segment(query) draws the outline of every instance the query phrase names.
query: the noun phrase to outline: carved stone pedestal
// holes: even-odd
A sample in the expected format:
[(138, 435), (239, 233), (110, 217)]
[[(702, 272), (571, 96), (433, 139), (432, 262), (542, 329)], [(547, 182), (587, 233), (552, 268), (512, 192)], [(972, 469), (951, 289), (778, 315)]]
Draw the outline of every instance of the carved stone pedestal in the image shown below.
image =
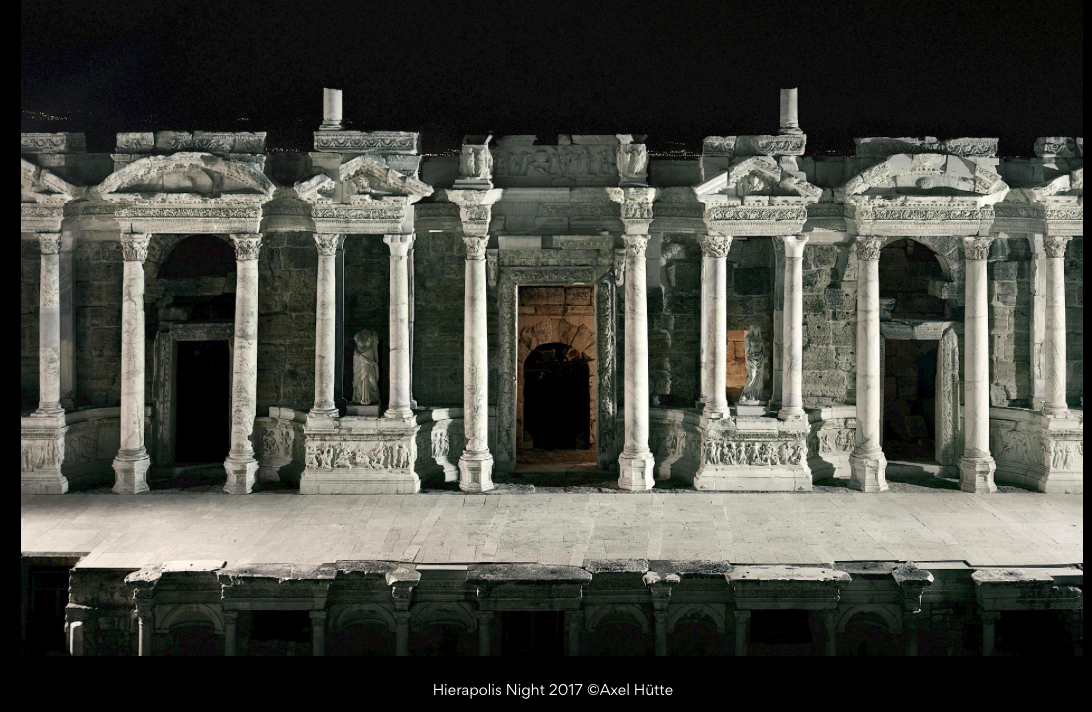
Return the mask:
[(883, 451), (877, 448), (874, 452), (870, 452), (862, 450), (855, 451), (850, 457), (850, 487), (859, 491), (871, 493), (886, 491), (888, 487), (886, 480), (886, 469), (887, 461)]
[(630, 491), (646, 491), (653, 488), (655, 483), (654, 474), (655, 461), (651, 452), (647, 451), (643, 454), (631, 455), (623, 451), (619, 458), (619, 476), (618, 483), (619, 489)]
[(68, 489), (68, 479), (61, 474), (61, 469), (64, 458), (65, 435), (68, 429), (63, 412), (55, 415), (34, 415), (21, 419), (21, 471), (20, 494), (64, 494)]
[(790, 423), (770, 418), (740, 418), (720, 420), (708, 420), (703, 418), (701, 462), (694, 477), (694, 488), (702, 490), (798, 491), (812, 489), (812, 478), (807, 462), (807, 427), (805, 423)]
[(325, 420), (309, 417), (305, 433), (305, 467), (300, 484), (300, 494), (412, 494), (420, 491), (420, 480), (414, 469), (417, 455), (416, 439), (419, 427), (415, 419), (385, 418), (375, 419), (351, 417)]
[(960, 475), (960, 483), (962, 491), (979, 493), (990, 492), (996, 492), (996, 486), (994, 480), (994, 473), (996, 469), (995, 461), (990, 457), (978, 458), (962, 457), (959, 462)]
[(137, 494), (148, 491), (149, 487), (146, 480), (146, 474), (150, 466), (150, 459), (145, 450), (141, 448), (134, 451), (120, 449), (113, 462), (113, 468), (115, 472), (115, 483), (112, 490), (118, 494)]
[(466, 449), (459, 459), (460, 487), (463, 491), (473, 493), (487, 492), (495, 488), (491, 478), (494, 461), (493, 456), (487, 451), (476, 454)]
[(224, 466), (227, 478), (223, 492), (230, 494), (251, 494), (259, 468), (259, 463), (252, 458), (241, 460), (235, 460), (229, 455), (225, 460)]

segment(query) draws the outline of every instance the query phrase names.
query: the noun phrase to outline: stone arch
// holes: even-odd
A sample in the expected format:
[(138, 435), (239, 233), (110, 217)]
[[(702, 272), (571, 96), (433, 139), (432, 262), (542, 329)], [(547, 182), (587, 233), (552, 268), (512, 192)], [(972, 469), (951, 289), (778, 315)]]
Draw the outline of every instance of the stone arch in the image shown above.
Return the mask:
[(966, 158), (940, 153), (895, 154), (860, 172), (843, 185), (846, 196), (866, 195), (880, 195), (888, 197), (899, 195), (952, 195), (951, 191), (958, 191), (965, 196), (987, 196), (994, 202), (1002, 200), (1009, 191), (1009, 187), (997, 173)]
[(474, 630), (476, 626), (476, 621), (469, 607), (465, 604), (449, 602), (437, 602), (415, 606), (412, 610), (412, 626), (415, 631), (419, 631), (429, 625), (455, 625), (462, 626), (468, 630)]
[(218, 635), (223, 633), (223, 623), (220, 613), (213, 607), (205, 604), (191, 603), (171, 605), (159, 618), (158, 630), (162, 632), (168, 632), (173, 628), (185, 625), (210, 625)]
[(616, 621), (634, 623), (640, 627), (643, 633), (649, 633), (650, 627), (648, 617), (640, 607), (632, 604), (609, 604), (598, 607), (586, 617), (586, 626), (589, 633), (594, 632), (601, 625), (608, 622)]
[[(137, 197), (159, 194), (189, 195), (197, 199), (227, 196), (236, 201), (263, 202), (273, 197), (274, 185), (265, 175), (240, 162), (220, 158), (208, 153), (182, 152), (169, 155), (151, 156), (140, 159), (111, 174), (97, 188), (98, 193), (104, 197), (129, 195)], [(207, 190), (194, 190), (190, 188), (207, 188)]]
[(685, 620), (700, 618), (710, 619), (715, 625), (718, 633), (725, 633), (725, 617), (723, 604), (707, 604), (696, 603), (674, 606), (670, 609), (667, 622), (667, 632), (670, 633), (674, 631), (677, 624)]
[(541, 321), (533, 327), (524, 328), (520, 334), (520, 362), (522, 363), (529, 354), (541, 345), (552, 343), (561, 343), (568, 344), (590, 362), (595, 360), (595, 334), (583, 326), (576, 327), (563, 317)]
[[(213, 233), (196, 233), (198, 234), (161, 236), (168, 239), (159, 240), (160, 246), (154, 255), (149, 249), (149, 259), (155, 258), (156, 278), (163, 279), (214, 276), (225, 276), (235, 270), (236, 258), (234, 249), (225, 235)], [(178, 260), (190, 257), (189, 252), (194, 252), (194, 247), (198, 248), (196, 256), (204, 263), (213, 262), (224, 268), (212, 274), (184, 274), (184, 265), (178, 264)]]
[(862, 622), (873, 624), (881, 623), (885, 626), (888, 633), (897, 634), (902, 632), (901, 620), (888, 607), (880, 604), (859, 604), (845, 608), (842, 612), (835, 627), (839, 634), (844, 632), (847, 624), (855, 617), (859, 616), (863, 618)]
[(337, 631), (354, 624), (372, 624), (385, 626), (391, 632), (396, 632), (397, 623), (392, 613), (386, 607), (375, 604), (349, 604), (337, 614), (334, 620), (333, 630)]
[[(933, 246), (927, 238), (902, 236), (886, 238), (879, 260), (881, 300), (899, 295), (903, 302), (893, 304), (893, 310), (902, 312), (907, 305), (911, 306), (907, 318), (924, 319), (944, 319), (946, 308), (955, 305), (944, 299), (945, 285), (952, 283), (951, 270), (948, 259)], [(926, 278), (925, 284), (916, 283), (921, 276)], [(939, 275), (934, 273), (939, 269)]]

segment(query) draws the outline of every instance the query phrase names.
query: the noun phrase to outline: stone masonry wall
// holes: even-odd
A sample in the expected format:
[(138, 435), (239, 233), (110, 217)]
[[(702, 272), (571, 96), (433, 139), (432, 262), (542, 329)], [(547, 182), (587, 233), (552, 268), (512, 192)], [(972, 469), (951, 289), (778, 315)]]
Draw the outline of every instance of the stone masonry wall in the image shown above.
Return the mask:
[(857, 263), (853, 247), (845, 245), (809, 245), (805, 247), (802, 265), (803, 297), (803, 322), (802, 385), (803, 405), (808, 408), (821, 407), (837, 403), (855, 403)]
[[(415, 297), (413, 392), (419, 404), (437, 407), (463, 407), (463, 367), (462, 362), (464, 327), (465, 249), (460, 234), (453, 232), (419, 234), (415, 243), (414, 281)], [(495, 367), (496, 341), (496, 306), (492, 291), (488, 290), (487, 301), (490, 362), (489, 403), (496, 403), (497, 384)]]
[(116, 240), (88, 240), (79, 240), (75, 249), (74, 266), (74, 314), (75, 360), (77, 405), (120, 406), (121, 303), (123, 266), (120, 243)]
[(1072, 407), (1083, 407), (1083, 237), (1077, 237), (1070, 241), (1066, 251), (1065, 264), (1066, 319), (1067, 335), (1067, 402)]
[(39, 316), (40, 249), (37, 241), (23, 241), (20, 246), (20, 310), (21, 316), (19, 353), (20, 357), (21, 404), (23, 410), (37, 407), (39, 395), (38, 353), (39, 339)]
[[(699, 369), (701, 326), (701, 251), (695, 236), (666, 234), (662, 236), (661, 251), (663, 286), (648, 288), (649, 346), (649, 371), (651, 404), (669, 407), (692, 407), (700, 393), (700, 376)], [(620, 293), (619, 312), (624, 318), (624, 294)], [(624, 361), (624, 341), (619, 340), (618, 351)], [(648, 270), (657, 269), (655, 263), (649, 262)]]

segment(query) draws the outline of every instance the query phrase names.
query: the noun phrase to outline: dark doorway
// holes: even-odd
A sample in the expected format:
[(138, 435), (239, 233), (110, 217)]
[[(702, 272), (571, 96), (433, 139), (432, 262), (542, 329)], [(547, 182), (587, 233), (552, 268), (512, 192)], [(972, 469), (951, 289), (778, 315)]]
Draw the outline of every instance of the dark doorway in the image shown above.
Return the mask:
[(256, 656), (274, 656), (311, 655), (311, 618), (308, 610), (281, 610), (279, 611), (254, 611), (253, 616), (253, 625), (249, 637), (248, 655)]
[(199, 657), (218, 656), (223, 654), (223, 641), (221, 636), (217, 635), (212, 626), (203, 624), (189, 624), (176, 626), (171, 629), (167, 651), (168, 656), (194, 656)]
[(524, 365), (524, 403), (523, 416), (525, 437), (531, 437), (535, 449), (543, 450), (567, 449), (584, 449), (588, 448), (590, 415), (589, 368), (587, 361), (568, 344), (552, 343), (539, 346), (527, 358)]
[(502, 613), (502, 653), (507, 656), (563, 656), (564, 629), (562, 612), (534, 612), (512, 611)]
[(996, 623), (996, 634), (995, 655), (1009, 656), (1046, 657), (1070, 656), (1074, 655), (1074, 646), (1064, 623), (1063, 613), (1055, 611), (1004, 611)]
[(34, 656), (67, 654), (65, 631), (65, 611), (69, 597), (69, 566), (38, 566), (30, 565), (27, 571), (27, 596), (25, 646), (24, 653)]
[(883, 448), (888, 459), (933, 462), (935, 458), (935, 421), (937, 364), (939, 341), (887, 340), (885, 344), (884, 401), (884, 433)]
[(175, 460), (179, 463), (221, 462), (228, 454), (230, 434), (230, 365), (227, 341), (181, 341), (177, 343), (176, 376), (176, 405)]

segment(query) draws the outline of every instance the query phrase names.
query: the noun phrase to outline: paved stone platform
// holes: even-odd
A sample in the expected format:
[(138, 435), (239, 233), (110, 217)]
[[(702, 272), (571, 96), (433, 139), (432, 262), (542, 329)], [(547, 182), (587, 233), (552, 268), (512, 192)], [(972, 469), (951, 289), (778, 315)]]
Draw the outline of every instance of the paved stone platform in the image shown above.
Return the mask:
[(314, 564), (349, 559), (428, 563), (531, 562), (580, 566), (590, 560), (631, 558), (727, 561), (734, 564), (830, 564), (836, 561), (963, 561), (972, 566), (1051, 566), (1083, 563), (1083, 495), (1051, 495), (1022, 492), (975, 495), (950, 491), (868, 494), (836, 489), (808, 494), (655, 492), (640, 496), (593, 493), (555, 493), (520, 496), (441, 494), (349, 496), (343, 495), (240, 496), (155, 492), (132, 496), (87, 494), (21, 496), (21, 551), (23, 555), (86, 554), (80, 567), (133, 568), (174, 560), (219, 559), (231, 566), (264, 563)]

